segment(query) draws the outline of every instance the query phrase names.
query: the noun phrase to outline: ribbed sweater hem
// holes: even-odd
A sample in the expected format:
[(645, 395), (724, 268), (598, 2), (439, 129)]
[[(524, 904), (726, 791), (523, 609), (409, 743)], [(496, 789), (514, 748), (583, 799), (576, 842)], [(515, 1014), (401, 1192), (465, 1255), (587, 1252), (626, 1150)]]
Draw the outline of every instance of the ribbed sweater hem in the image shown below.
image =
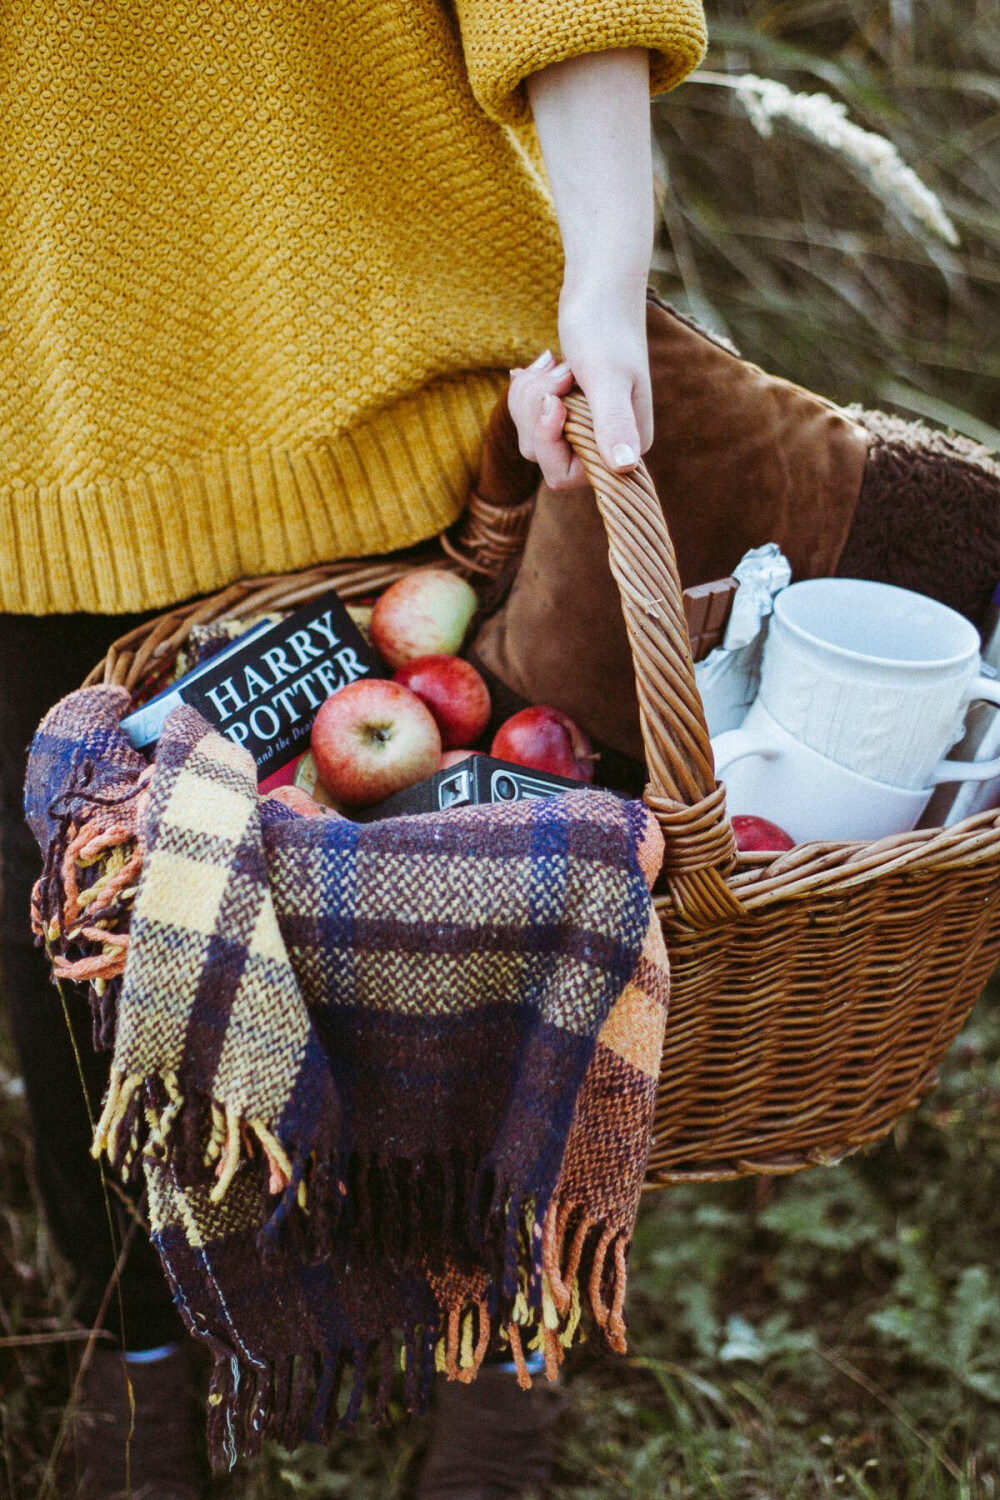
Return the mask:
[(221, 588), (238, 578), (287, 571), (338, 558), (386, 553), (435, 535), (460, 514), (477, 471), (486, 424), (507, 377), (499, 371), (431, 382), (415, 395), (337, 435), (278, 446), (235, 447), (160, 464), (132, 476), (79, 485), (18, 483), (0, 489), (0, 611), (38, 615), (77, 611), (114, 614), (160, 607)]

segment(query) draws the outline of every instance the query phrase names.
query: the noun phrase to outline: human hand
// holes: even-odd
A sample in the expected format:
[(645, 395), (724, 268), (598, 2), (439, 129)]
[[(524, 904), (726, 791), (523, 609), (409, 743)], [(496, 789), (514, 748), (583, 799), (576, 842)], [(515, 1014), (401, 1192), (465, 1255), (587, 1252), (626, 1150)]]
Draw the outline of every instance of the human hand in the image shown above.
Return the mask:
[(620, 288), (605, 295), (595, 285), (577, 289), (566, 286), (561, 299), (559, 326), (564, 363), (559, 364), (548, 350), (528, 368), (512, 370), (508, 405), (518, 431), (520, 450), (525, 457), (538, 463), (548, 485), (557, 491), (584, 487), (587, 482), (582, 466), (562, 435), (567, 411), (562, 399), (576, 382), (584, 392), (591, 407), (598, 449), (608, 467), (619, 474), (631, 471), (652, 441), (652, 407), (646, 338), (644, 289), (627, 297)]

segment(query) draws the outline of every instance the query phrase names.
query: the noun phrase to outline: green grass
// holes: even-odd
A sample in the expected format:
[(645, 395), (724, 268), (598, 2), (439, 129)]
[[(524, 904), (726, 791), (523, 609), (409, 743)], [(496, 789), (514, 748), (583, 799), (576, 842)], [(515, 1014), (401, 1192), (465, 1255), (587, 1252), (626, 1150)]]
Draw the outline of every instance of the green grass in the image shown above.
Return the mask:
[[(864, 1156), (788, 1179), (689, 1187), (648, 1197), (641, 1212), (631, 1275), (631, 1353), (625, 1361), (585, 1348), (570, 1363), (567, 1410), (560, 1432), (556, 1500), (667, 1500), (765, 1500), (822, 1497), (987, 1497), (1000, 1494), (1000, 1167), (1000, 1021), (995, 992), (984, 999), (947, 1059), (939, 1089), (883, 1146)], [(214, 1500), (271, 1500), (349, 1495), (354, 1500), (394, 1500), (408, 1495), (426, 1437), (426, 1422), (402, 1420), (384, 1432), (362, 1429), (325, 1450), (304, 1448), (292, 1457), (273, 1449), (259, 1462), (215, 1483)], [(0, 1092), (0, 1167), (5, 1187), (0, 1229), (0, 1298), (6, 1338), (73, 1326), (65, 1287), (38, 1216), (27, 1163), (23, 1109), (9, 1086)], [(0, 1349), (0, 1401), (4, 1454), (0, 1472), (14, 1497), (34, 1495), (55, 1439), (70, 1376), (72, 1346), (30, 1345)]]

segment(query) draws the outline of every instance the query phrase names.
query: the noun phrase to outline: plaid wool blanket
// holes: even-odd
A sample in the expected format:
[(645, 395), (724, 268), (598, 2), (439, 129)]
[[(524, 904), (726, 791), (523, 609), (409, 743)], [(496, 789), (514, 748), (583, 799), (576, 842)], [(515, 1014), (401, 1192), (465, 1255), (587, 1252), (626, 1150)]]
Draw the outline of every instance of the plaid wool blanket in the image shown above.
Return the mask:
[(357, 825), (334, 814), (299, 815), (294, 793), (259, 799), (252, 759), (186, 706), (172, 712), (151, 766), (125, 742), (117, 723), (131, 705), (124, 689), (103, 686), (73, 693), (46, 716), (32, 744), (25, 806), (45, 857), (33, 915), (58, 977), (90, 984), (98, 1043), (114, 1046), (111, 1082), (94, 1143), (124, 1174), (145, 1173), (153, 1238), (188, 1329), (215, 1351), (208, 1434), (216, 1464), (254, 1451), (267, 1433), (290, 1446), (357, 1418), (370, 1388), (372, 1413), (382, 1416), (398, 1369), (408, 1408), (420, 1408), (436, 1371), (469, 1381), (490, 1351), (504, 1349), (526, 1382), (525, 1350), (541, 1350), (551, 1377), (584, 1321), (593, 1320), (614, 1349), (623, 1349), (626, 1261), (647, 1154), (668, 994), (666, 952), (649, 891), (663, 852), (660, 831), (643, 805), (597, 791)]

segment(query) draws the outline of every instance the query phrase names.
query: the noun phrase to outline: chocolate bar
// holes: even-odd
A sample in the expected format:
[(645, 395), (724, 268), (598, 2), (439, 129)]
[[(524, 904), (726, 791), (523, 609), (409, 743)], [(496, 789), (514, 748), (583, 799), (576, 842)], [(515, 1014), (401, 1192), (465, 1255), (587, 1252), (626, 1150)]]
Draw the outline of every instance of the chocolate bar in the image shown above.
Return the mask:
[(694, 586), (683, 591), (684, 612), (691, 644), (693, 662), (699, 662), (722, 642), (732, 607), (734, 597), (739, 587), (738, 579), (730, 577)]

